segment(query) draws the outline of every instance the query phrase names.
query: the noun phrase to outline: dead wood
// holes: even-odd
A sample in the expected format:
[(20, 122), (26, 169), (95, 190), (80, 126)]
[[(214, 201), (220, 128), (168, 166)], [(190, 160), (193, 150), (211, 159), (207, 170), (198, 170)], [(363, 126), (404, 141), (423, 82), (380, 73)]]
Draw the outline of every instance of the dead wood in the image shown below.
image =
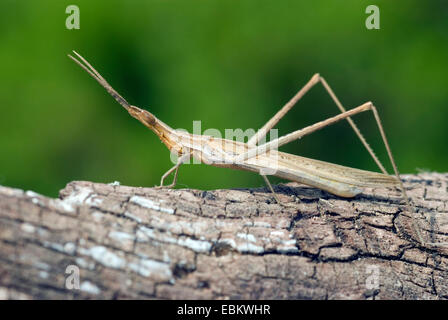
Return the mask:
[[(420, 245), (399, 191), (388, 189), (370, 189), (353, 199), (343, 199), (316, 189), (292, 183), (274, 186), (284, 204), (276, 204), (265, 188), (205, 191), (188, 189), (162, 190), (76, 181), (68, 184), (60, 193), (60, 199), (52, 199), (30, 192), (0, 186), (0, 298), (75, 299), (93, 298), (232, 299), (437, 299), (448, 297), (448, 248), (433, 248)], [(426, 241), (448, 242), (448, 174), (425, 173), (403, 176)], [(66, 284), (71, 275), (69, 266), (79, 267), (79, 290)]]

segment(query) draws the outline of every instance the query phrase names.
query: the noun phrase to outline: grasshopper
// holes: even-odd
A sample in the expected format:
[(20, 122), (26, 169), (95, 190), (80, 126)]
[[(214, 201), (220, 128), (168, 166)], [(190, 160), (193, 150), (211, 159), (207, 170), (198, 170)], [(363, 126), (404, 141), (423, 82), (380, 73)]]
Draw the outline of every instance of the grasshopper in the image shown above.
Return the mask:
[[(102, 85), (106, 90), (128, 113), (154, 132), (172, 153), (178, 156), (177, 163), (162, 176), (159, 188), (173, 188), (177, 182), (179, 167), (193, 157), (204, 163), (218, 167), (229, 168), (250, 171), (260, 174), (263, 178), (279, 205), (280, 201), (266, 175), (274, 175), (278, 177), (321, 189), (338, 196), (348, 198), (354, 197), (359, 194), (367, 187), (399, 187), (408, 208), (412, 208), (397, 168), (376, 107), (371, 102), (367, 102), (357, 107), (347, 111), (336, 96), (331, 88), (322, 76), (315, 74), (295, 96), (289, 101), (246, 143), (203, 135), (197, 135), (171, 128), (148, 111), (130, 104), (116, 91), (109, 84), (81, 55), (74, 51), (75, 56), (67, 55)], [(296, 140), (341, 120), (347, 120), (364, 146), (377, 164), (382, 173), (367, 171), (334, 164), (277, 151), (278, 147)], [(267, 134), (304, 95), (314, 86), (318, 83), (322, 84), (340, 111), (338, 115), (329, 118), (266, 143), (258, 144)], [(355, 115), (370, 110), (373, 114), (395, 174), (390, 176), (365, 139), (351, 117)], [(413, 225), (421, 244), (436, 245), (442, 245), (445, 243), (428, 243), (423, 240), (416, 218), (412, 215)], [(174, 171), (174, 177), (172, 183), (164, 186), (165, 179)]]

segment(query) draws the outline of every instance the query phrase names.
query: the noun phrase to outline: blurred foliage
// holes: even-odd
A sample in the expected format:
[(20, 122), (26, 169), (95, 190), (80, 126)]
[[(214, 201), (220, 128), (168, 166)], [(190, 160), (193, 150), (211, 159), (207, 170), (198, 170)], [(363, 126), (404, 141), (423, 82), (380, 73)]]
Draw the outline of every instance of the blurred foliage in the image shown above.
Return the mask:
[[(377, 105), (400, 171), (413, 174), (418, 168), (446, 172), (448, 155), (448, 78), (448, 2), (442, 0), (372, 1), (352, 0), (286, 1), (247, 0), (57, 1), (24, 1), (2, 0), (0, 26), (0, 184), (33, 190), (53, 196), (71, 180), (89, 180), (99, 182), (119, 181), (123, 184), (138, 186), (154, 186), (171, 164), (168, 151), (155, 135), (128, 115), (100, 86), (66, 56), (73, 48), (84, 55), (123, 96), (133, 104), (147, 109), (174, 128), (192, 129), (192, 120), (202, 120), (202, 129), (259, 128), (318, 71), (325, 77), (346, 107), (350, 108), (371, 100)], [(282, 148), (288, 152), (370, 170), (378, 169), (345, 121)], [(187, 165), (180, 168), (179, 187), (204, 188), (250, 187), (265, 185), (256, 174), (197, 165)], [(316, 86), (278, 125), (281, 135), (336, 114), (337, 109), (321, 86)], [(372, 115), (363, 113), (355, 118), (381, 159), (386, 163), (387, 157)], [(366, 30), (366, 8), (370, 4), (378, 4), (381, 14), (381, 30)], [(72, 3), (80, 7), (81, 30), (67, 30), (65, 8)]]

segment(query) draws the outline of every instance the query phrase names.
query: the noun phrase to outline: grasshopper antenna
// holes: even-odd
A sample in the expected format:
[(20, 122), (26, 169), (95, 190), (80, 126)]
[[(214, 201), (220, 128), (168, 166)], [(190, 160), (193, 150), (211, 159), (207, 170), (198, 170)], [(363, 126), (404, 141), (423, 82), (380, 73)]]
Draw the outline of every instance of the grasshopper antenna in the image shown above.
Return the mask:
[[(90, 63), (79, 54), (73, 50), (75, 57), (69, 54), (68, 57), (70, 58), (87, 72), (104, 87), (109, 94), (122, 106), (127, 110), (130, 115), (138, 120), (147, 127), (153, 131), (170, 150), (177, 146), (176, 141), (172, 141), (175, 137), (175, 131), (157, 118), (147, 110), (141, 109), (128, 103), (119, 93), (112, 88), (109, 84), (95, 69)], [(179, 151), (177, 148), (175, 152)]]
[(79, 60), (68, 53), (68, 57), (74, 61), (100, 83), (113, 98), (128, 111), (130, 110), (131, 106), (119, 93), (112, 88), (109, 84), (93, 67), (90, 63), (79, 54), (73, 50), (74, 55), (79, 58)]

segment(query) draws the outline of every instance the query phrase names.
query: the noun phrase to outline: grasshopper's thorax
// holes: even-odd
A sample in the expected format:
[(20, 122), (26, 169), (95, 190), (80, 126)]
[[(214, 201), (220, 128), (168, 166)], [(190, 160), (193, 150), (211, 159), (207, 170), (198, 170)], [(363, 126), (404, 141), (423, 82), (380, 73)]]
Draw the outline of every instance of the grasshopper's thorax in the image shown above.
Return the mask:
[(197, 159), (204, 163), (213, 165), (218, 164), (222, 167), (222, 163), (233, 158), (235, 156), (247, 150), (245, 144), (240, 142), (204, 135), (191, 134), (186, 132), (177, 130), (175, 133), (178, 143), (184, 152), (189, 152)]

